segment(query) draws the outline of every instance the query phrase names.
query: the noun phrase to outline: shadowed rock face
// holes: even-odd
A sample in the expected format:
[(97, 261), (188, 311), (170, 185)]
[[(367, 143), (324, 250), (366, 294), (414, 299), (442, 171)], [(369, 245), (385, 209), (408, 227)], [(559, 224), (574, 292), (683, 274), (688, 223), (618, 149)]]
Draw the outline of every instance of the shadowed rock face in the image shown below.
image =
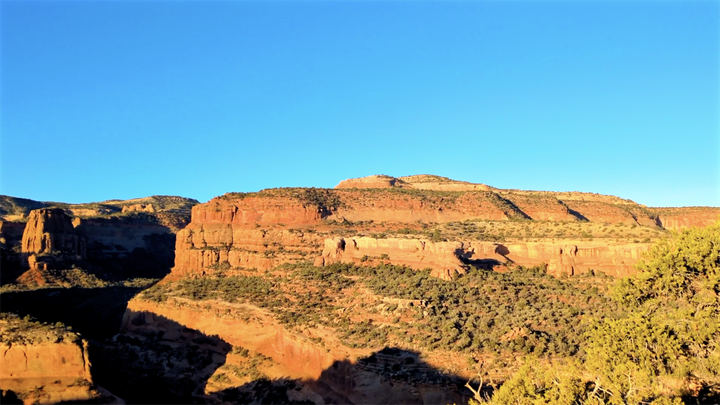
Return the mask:
[[(113, 370), (104, 365), (98, 376), (99, 381), (110, 380), (108, 387), (115, 392), (131, 392), (127, 398), (147, 400), (160, 396), (162, 389), (170, 391), (171, 397), (184, 399), (187, 403), (191, 398), (239, 403), (256, 401), (286, 403), (341, 403), (354, 404), (377, 403), (466, 403), (468, 398), (462, 387), (464, 383), (456, 376), (444, 373), (425, 363), (417, 352), (392, 348), (377, 350), (347, 348), (341, 344), (320, 346), (305, 336), (287, 331), (270, 316), (255, 307), (251, 316), (243, 319), (235, 316), (241, 309), (232, 304), (217, 303), (212, 307), (199, 303), (188, 301), (161, 304), (134, 299), (129, 304), (123, 323), (122, 332), (105, 351), (115, 359), (122, 357), (132, 362), (133, 374), (126, 376), (134, 384), (122, 386), (125, 380), (118, 366)], [(225, 389), (221, 378), (216, 377), (236, 368), (222, 367), (226, 364), (238, 364), (238, 348), (258, 354), (265, 359), (262, 378), (252, 378), (241, 384), (229, 384)], [(182, 358), (192, 355), (195, 367), (191, 380), (184, 376)], [(151, 387), (136, 376), (151, 373), (150, 379), (157, 382)], [(168, 384), (162, 381), (181, 378), (184, 384)], [(164, 360), (150, 364), (143, 358), (159, 358)], [(178, 353), (184, 347), (196, 347), (187, 353)], [(227, 311), (224, 316), (218, 316), (218, 311)]]
[(40, 254), (67, 253), (76, 255), (80, 257), (85, 257), (84, 245), (76, 233), (71, 219), (62, 209), (58, 208), (53, 209), (47, 208), (35, 210), (30, 212), (27, 223), (24, 230), (21, 245), (21, 252), (27, 254)]
[(3, 391), (11, 391), (27, 403), (49, 404), (64, 401), (82, 401), (107, 397), (95, 389), (90, 371), (90, 366), (87, 342), (80, 339), (78, 335), (69, 331), (63, 326), (44, 325), (34, 322), (23, 320), (16, 316), (2, 314), (0, 321), (0, 386)]

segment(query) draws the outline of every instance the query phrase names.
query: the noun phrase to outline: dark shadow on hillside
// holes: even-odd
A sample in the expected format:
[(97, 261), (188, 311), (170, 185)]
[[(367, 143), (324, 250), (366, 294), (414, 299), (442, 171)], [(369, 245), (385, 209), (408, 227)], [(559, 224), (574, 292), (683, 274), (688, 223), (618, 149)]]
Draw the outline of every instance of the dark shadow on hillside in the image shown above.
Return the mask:
[(9, 405), (10, 404), (23, 404), (23, 400), (19, 399), (15, 392), (11, 390), (4, 390), (0, 399), (0, 403), (3, 404)]
[(12, 312), (21, 316), (30, 315), (39, 321), (51, 323), (61, 322), (72, 327), (74, 331), (79, 332), (87, 339), (105, 340), (118, 333), (128, 301), (143, 289), (139, 287), (106, 287), (104, 288), (64, 288), (42, 289), (28, 291), (8, 292), (0, 294), (0, 306), (3, 312)]
[(133, 314), (128, 326), (129, 330), (110, 339), (101, 344), (96, 342), (90, 346), (90, 358), (94, 382), (107, 389), (130, 404), (185, 404), (208, 403), (207, 398), (203, 394), (209, 379), (218, 368), (224, 364), (228, 353), (232, 350), (233, 346), (216, 336), (209, 336), (159, 315), (141, 312)]
[(488, 270), (493, 270), (494, 267), (499, 265), (514, 264), (513, 260), (507, 257), (510, 252), (508, 248), (501, 244), (496, 244), (494, 253), (503, 257), (505, 261), (504, 262), (497, 259), (488, 257), (482, 258), (472, 258), (476, 254), (472, 251), (466, 252), (462, 251), (456, 252), (457, 257), (465, 264), (479, 269)]
[(471, 392), (464, 386), (467, 381), (453, 374), (444, 372), (433, 367), (422, 360), (417, 352), (394, 348), (385, 348), (355, 362), (345, 361), (337, 361), (323, 372), (317, 380), (299, 380), (283, 379), (275, 380), (261, 379), (217, 393), (218, 398), (225, 402), (235, 403), (294, 404), (314, 403), (320, 396), (325, 404), (447, 404), (451, 403), (464, 404), (471, 398)]
[(697, 394), (696, 396), (691, 395), (687, 393), (682, 396), (683, 402), (687, 404), (700, 404), (715, 405), (720, 404), (720, 384), (713, 384), (709, 386), (703, 386)]
[[(216, 336), (209, 336), (159, 315), (141, 311), (125, 318), (124, 332), (103, 343), (94, 343), (89, 350), (94, 381), (130, 404), (152, 404), (241, 403), (272, 404), (309, 404), (313, 403), (340, 404), (466, 404), (472, 393), (463, 385), (467, 382), (453, 374), (433, 367), (424, 361), (417, 352), (387, 347), (355, 362), (337, 361), (323, 371), (317, 380), (308, 380), (284, 378), (272, 380), (264, 377), (261, 369), (258, 379), (233, 387), (228, 377), (237, 367), (218, 369), (226, 363), (229, 352), (247, 359), (248, 351), (231, 345)], [(210, 380), (216, 388), (219, 380), (233, 388), (205, 393)], [(249, 356), (258, 356), (269, 359), (256, 353)]]
[(589, 222), (589, 219), (583, 215), (579, 212), (569, 208), (569, 207), (567, 208), (569, 213), (581, 221), (585, 222)]
[(87, 270), (99, 278), (108, 281), (119, 281), (137, 277), (148, 278), (161, 278), (169, 274), (174, 263), (176, 234), (168, 233), (154, 233), (143, 236), (143, 246), (127, 249), (120, 245), (109, 245), (96, 240), (89, 239), (87, 250)]
[(505, 264), (497, 260), (492, 258), (480, 259), (467, 259), (461, 258), (461, 261), (465, 264), (469, 265), (478, 269), (487, 270), (492, 270), (496, 266)]

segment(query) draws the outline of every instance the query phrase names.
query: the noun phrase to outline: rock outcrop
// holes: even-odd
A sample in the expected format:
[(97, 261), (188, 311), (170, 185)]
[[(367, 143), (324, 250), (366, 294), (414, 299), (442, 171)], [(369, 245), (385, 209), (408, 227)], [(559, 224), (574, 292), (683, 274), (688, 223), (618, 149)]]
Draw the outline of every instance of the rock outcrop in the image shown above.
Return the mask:
[(21, 266), (34, 271), (43, 271), (52, 268), (65, 266), (72, 261), (83, 261), (86, 256), (86, 241), (76, 231), (71, 218), (61, 208), (43, 208), (31, 211), (24, 229), (21, 244)]
[(200, 275), (237, 268), (266, 270), (283, 263), (303, 260), (316, 254), (321, 240), (315, 233), (294, 229), (264, 229), (229, 223), (214, 223), (194, 222), (178, 233), (176, 241), (175, 264), (171, 277), (175, 278), (185, 276)]
[(316, 259), (315, 264), (319, 266), (336, 263), (375, 264), (382, 262), (406, 266), (420, 270), (428, 268), (432, 269), (431, 275), (444, 279), (451, 279), (457, 274), (464, 274), (469, 265), (492, 268), (497, 265), (504, 266), (513, 264), (527, 266), (547, 265), (547, 273), (555, 276), (583, 274), (595, 271), (618, 277), (634, 274), (633, 266), (649, 248), (649, 243), (605, 243), (582, 241), (535, 242), (515, 243), (498, 243), (475, 241), (438, 242), (416, 239), (377, 239), (365, 237), (326, 239), (323, 254)]
[(75, 255), (81, 257), (85, 257), (85, 248), (84, 243), (78, 236), (75, 231), (72, 220), (62, 209), (56, 208), (44, 208), (31, 211), (23, 233), (21, 245), (21, 252), (27, 254), (47, 254), (62, 253)]
[(374, 264), (385, 262), (420, 269), (430, 268), (434, 276), (448, 280), (459, 274), (464, 274), (468, 266), (459, 259), (465, 254), (466, 245), (462, 242), (434, 242), (416, 239), (397, 239), (393, 238), (381, 239), (366, 237), (356, 237), (352, 238), (342, 238), (326, 239), (323, 254), (316, 259), (315, 264), (320, 266), (339, 263)]
[(607, 243), (570, 240), (552, 243), (541, 243), (535, 242), (499, 244), (496, 250), (505, 252), (504, 256), (512, 262), (519, 265), (532, 266), (547, 264), (547, 273), (555, 276), (584, 274), (594, 271), (617, 277), (622, 277), (635, 274), (634, 265), (650, 247), (651, 243)]
[(372, 175), (367, 177), (348, 179), (344, 180), (334, 187), (337, 189), (364, 188), (380, 188), (403, 187), (408, 187), (409, 185), (403, 181), (392, 176), (380, 175)]
[(677, 208), (649, 208), (648, 210), (657, 215), (659, 225), (666, 229), (673, 230), (679, 230), (685, 228), (696, 226), (703, 227), (713, 224), (720, 220), (720, 208), (714, 207), (679, 207)]
[[(175, 266), (171, 277), (200, 276), (218, 271), (255, 268), (265, 270), (286, 262), (295, 262), (319, 256), (316, 263), (353, 262), (389, 256), (392, 262), (417, 268), (430, 267), (438, 277), (451, 278), (466, 267), (466, 260), (484, 260), (532, 265), (547, 263), (552, 274), (587, 272), (591, 269), (622, 276), (631, 272), (630, 265), (636, 261), (641, 244), (628, 244), (627, 250), (621, 242), (578, 241), (578, 249), (592, 249), (595, 258), (559, 254), (558, 241), (537, 241), (538, 245), (513, 246), (515, 258), (496, 255), (494, 248), (487, 250), (492, 256), (476, 259), (468, 258), (468, 248), (481, 242), (459, 239), (442, 244), (418, 240), (351, 237), (336, 240), (328, 235), (346, 234), (343, 228), (355, 224), (395, 224), (397, 228), (426, 224), (471, 221), (526, 221), (529, 229), (535, 221), (574, 222), (592, 222), (657, 228), (662, 222), (658, 212), (625, 199), (591, 193), (500, 190), (484, 185), (456, 181), (437, 176), (422, 175), (397, 178), (381, 175), (343, 181), (334, 189), (271, 189), (253, 193), (229, 193), (193, 207), (191, 224), (177, 234)], [(720, 215), (720, 208), (677, 212), (663, 211), (665, 222), (674, 226), (692, 223), (707, 223)], [(353, 244), (353, 249), (338, 250), (337, 243)], [(534, 251), (546, 252), (536, 257)]]
[(150, 212), (152, 213), (157, 212), (152, 204), (133, 204), (131, 205), (127, 205), (122, 207), (122, 211), (120, 212)]
[(27, 404), (48, 404), (66, 401), (81, 401), (105, 398), (113, 400), (105, 391), (94, 386), (90, 370), (87, 342), (79, 338), (77, 334), (68, 331), (62, 326), (47, 326), (21, 319), (13, 315), (2, 315), (0, 321), (0, 386), (1, 391), (12, 391)]

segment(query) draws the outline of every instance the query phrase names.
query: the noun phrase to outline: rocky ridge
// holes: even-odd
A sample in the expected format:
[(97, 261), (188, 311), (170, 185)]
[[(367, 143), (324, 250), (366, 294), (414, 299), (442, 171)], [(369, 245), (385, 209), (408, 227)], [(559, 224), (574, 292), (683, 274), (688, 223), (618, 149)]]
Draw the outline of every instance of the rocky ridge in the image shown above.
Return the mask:
[[(436, 176), (421, 175), (401, 177), (379, 176), (343, 182), (335, 189), (271, 189), (253, 193), (229, 193), (193, 207), (185, 223), (171, 209), (143, 200), (121, 202), (111, 215), (66, 209), (39, 208), (25, 213), (22, 237), (17, 222), (0, 222), (2, 244), (21, 247), (27, 257), (25, 279), (43, 279), (62, 256), (98, 263), (104, 268), (135, 251), (159, 252), (172, 238), (174, 267), (161, 283), (129, 301), (120, 334), (107, 343), (109, 365), (138, 365), (132, 372), (168, 386), (178, 401), (251, 402), (281, 386), (281, 402), (299, 401), (349, 403), (462, 403), (468, 394), (456, 380), (473, 376), (482, 359), (476, 353), (496, 350), (499, 369), (510, 363), (500, 349), (508, 346), (513, 354), (522, 350), (570, 354), (574, 345), (552, 334), (565, 327), (560, 319), (580, 320), (604, 299), (593, 292), (577, 291), (559, 281), (564, 274), (596, 291), (615, 277), (633, 274), (633, 265), (653, 241), (670, 229), (713, 223), (720, 217), (719, 208), (700, 207), (669, 209), (650, 208), (616, 197), (585, 193), (561, 193), (495, 189), (485, 185), (460, 182)], [(520, 311), (541, 311), (532, 307), (543, 300), (551, 303), (535, 324), (517, 323)], [(496, 293), (513, 304), (484, 300)], [(412, 294), (413, 286), (423, 285), (423, 294)], [(119, 380), (110, 369), (104, 381)], [(133, 392), (132, 384), (126, 384), (120, 392)], [(510, 324), (496, 325), (508, 317)], [(96, 215), (81, 218), (80, 212)]]
[(0, 257), (3, 269), (2, 284), (17, 282), (21, 285), (36, 286), (59, 285), (57, 272), (78, 269), (93, 270), (99, 277), (111, 280), (117, 280), (127, 277), (157, 277), (165, 274), (161, 269), (168, 269), (174, 258), (174, 236), (177, 231), (185, 227), (190, 220), (190, 209), (197, 201), (178, 197), (158, 196), (124, 201), (116, 200), (90, 204), (47, 203), (4, 196), (0, 196), (0, 213), (4, 219), (0, 224)]
[[(254, 193), (229, 193), (193, 207), (191, 223), (177, 235), (175, 267), (170, 277), (201, 276), (219, 270), (227, 271), (249, 269), (267, 270), (286, 262), (311, 261), (319, 265), (337, 262), (363, 262), (382, 259), (390, 263), (407, 265), (418, 269), (430, 267), (438, 277), (449, 278), (474, 264), (529, 265), (547, 264), (550, 274), (577, 274), (595, 270), (618, 276), (626, 276), (663, 224), (669, 229), (695, 225), (706, 226), (720, 217), (720, 209), (708, 207), (666, 209), (649, 208), (621, 198), (590, 193), (501, 190), (484, 185), (457, 181), (437, 176), (424, 175), (400, 177), (379, 175), (342, 181), (335, 189), (269, 189)], [(524, 223), (530, 228), (548, 221), (566, 225), (591, 223), (605, 226), (613, 224), (648, 231), (643, 244), (638, 239), (603, 241), (592, 238), (545, 237), (529, 242), (525, 240), (508, 240), (506, 244), (459, 235), (450, 240), (412, 237), (429, 226), (469, 221)], [(377, 231), (353, 235), (348, 233), (359, 228)]]

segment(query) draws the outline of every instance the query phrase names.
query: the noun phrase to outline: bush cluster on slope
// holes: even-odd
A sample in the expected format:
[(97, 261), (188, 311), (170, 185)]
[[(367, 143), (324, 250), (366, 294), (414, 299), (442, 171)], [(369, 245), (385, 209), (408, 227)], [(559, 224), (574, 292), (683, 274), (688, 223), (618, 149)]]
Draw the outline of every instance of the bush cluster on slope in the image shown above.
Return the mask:
[(619, 280), (612, 289), (613, 300), (630, 309), (625, 313), (618, 312), (616, 316), (595, 320), (585, 334), (587, 352), (580, 362), (555, 367), (528, 365), (502, 386), (489, 402), (493, 404), (517, 403), (522, 404), (556, 403), (561, 404), (680, 404), (682, 398), (692, 399), (689, 403), (715, 403), (720, 397), (720, 223), (706, 228), (694, 228), (677, 233), (655, 245), (637, 267), (640, 272), (636, 277)]

